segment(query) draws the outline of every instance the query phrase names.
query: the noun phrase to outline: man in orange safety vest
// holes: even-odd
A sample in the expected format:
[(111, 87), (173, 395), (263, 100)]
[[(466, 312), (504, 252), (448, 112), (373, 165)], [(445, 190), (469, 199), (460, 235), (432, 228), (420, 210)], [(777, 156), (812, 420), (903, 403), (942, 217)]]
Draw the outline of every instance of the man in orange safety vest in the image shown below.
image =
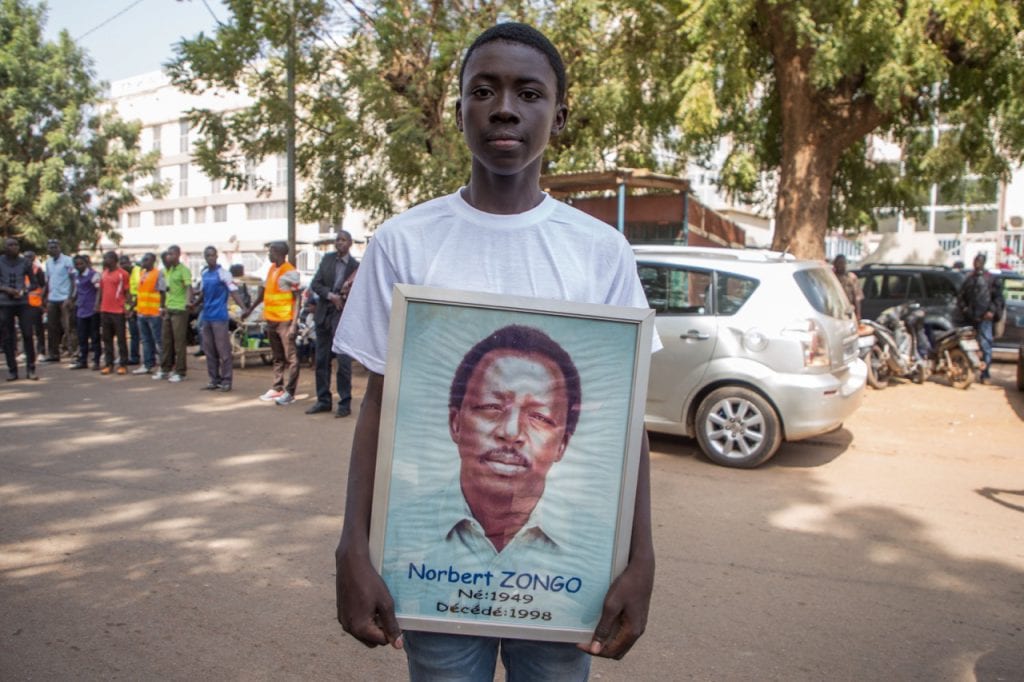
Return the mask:
[(299, 375), (299, 365), (295, 343), (297, 331), (298, 309), (297, 301), (300, 290), (300, 279), (298, 271), (287, 260), (289, 245), (281, 240), (268, 244), (268, 254), (271, 266), (263, 286), (252, 303), (242, 314), (243, 321), (262, 302), (263, 314), (273, 356), (274, 382), (271, 388), (260, 396), (261, 400), (284, 406), (294, 402)]

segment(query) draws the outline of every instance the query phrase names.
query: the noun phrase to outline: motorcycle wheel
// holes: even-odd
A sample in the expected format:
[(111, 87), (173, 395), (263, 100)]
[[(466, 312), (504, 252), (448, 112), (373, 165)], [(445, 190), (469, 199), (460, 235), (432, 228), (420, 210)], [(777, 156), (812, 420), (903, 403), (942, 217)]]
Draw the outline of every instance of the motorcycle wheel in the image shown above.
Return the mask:
[(1018, 391), (1024, 391), (1024, 344), (1023, 342), (1018, 352), (1017, 369), (1017, 374), (1016, 383)]
[(882, 350), (875, 345), (865, 359), (868, 368), (867, 379), (868, 385), (877, 390), (882, 390), (888, 386), (891, 371), (882, 355)]
[(962, 349), (956, 348), (949, 352), (950, 367), (947, 371), (951, 385), (955, 388), (966, 389), (974, 382), (974, 373), (969, 359)]

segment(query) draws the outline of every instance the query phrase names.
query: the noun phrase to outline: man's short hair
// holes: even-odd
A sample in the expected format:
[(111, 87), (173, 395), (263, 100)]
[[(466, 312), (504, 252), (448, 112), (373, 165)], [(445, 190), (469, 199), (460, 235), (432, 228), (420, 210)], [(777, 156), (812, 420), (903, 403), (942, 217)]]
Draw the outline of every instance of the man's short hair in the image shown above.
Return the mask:
[(466, 65), (474, 51), (485, 44), (495, 41), (502, 41), (518, 43), (537, 49), (545, 55), (555, 74), (557, 84), (556, 103), (560, 104), (564, 103), (567, 89), (565, 64), (558, 50), (545, 35), (533, 27), (526, 24), (515, 22), (504, 22), (487, 29), (476, 38), (467, 50), (462, 61), (459, 74), (459, 87), (461, 91)]
[(450, 409), (461, 409), (469, 381), (476, 367), (485, 356), (492, 351), (509, 350), (527, 354), (537, 354), (547, 357), (557, 364), (564, 378), (568, 404), (565, 434), (567, 438), (574, 433), (579, 417), (582, 398), (580, 376), (571, 356), (556, 342), (541, 330), (521, 325), (509, 325), (494, 332), (476, 344), (466, 353), (456, 371), (450, 388), (449, 405)]
[(268, 248), (278, 250), (282, 252), (286, 257), (289, 253), (289, 246), (287, 242), (283, 241), (273, 241), (269, 243)]

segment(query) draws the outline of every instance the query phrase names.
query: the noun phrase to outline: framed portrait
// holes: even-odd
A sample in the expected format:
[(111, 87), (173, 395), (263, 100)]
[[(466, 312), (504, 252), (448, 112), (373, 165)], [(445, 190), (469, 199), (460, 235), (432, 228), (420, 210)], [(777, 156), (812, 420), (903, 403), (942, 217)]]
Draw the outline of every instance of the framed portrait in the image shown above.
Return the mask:
[(597, 624), (608, 587), (628, 562), (653, 329), (653, 310), (454, 291), (397, 284), (393, 300), (370, 534), (371, 559), (393, 595), (399, 624), (406, 629), (568, 642), (587, 642)]

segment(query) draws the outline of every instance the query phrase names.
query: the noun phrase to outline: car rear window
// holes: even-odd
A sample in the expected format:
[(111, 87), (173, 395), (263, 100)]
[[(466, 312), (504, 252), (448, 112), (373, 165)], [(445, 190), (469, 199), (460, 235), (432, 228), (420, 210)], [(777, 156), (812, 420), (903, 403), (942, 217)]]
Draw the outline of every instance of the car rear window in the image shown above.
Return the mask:
[(799, 270), (794, 273), (794, 278), (805, 297), (815, 310), (830, 317), (839, 318), (846, 317), (852, 307), (834, 274), (829, 270), (823, 268), (811, 268)]
[(750, 297), (759, 285), (759, 280), (730, 273), (717, 272), (716, 313), (720, 315), (731, 315), (737, 312)]

